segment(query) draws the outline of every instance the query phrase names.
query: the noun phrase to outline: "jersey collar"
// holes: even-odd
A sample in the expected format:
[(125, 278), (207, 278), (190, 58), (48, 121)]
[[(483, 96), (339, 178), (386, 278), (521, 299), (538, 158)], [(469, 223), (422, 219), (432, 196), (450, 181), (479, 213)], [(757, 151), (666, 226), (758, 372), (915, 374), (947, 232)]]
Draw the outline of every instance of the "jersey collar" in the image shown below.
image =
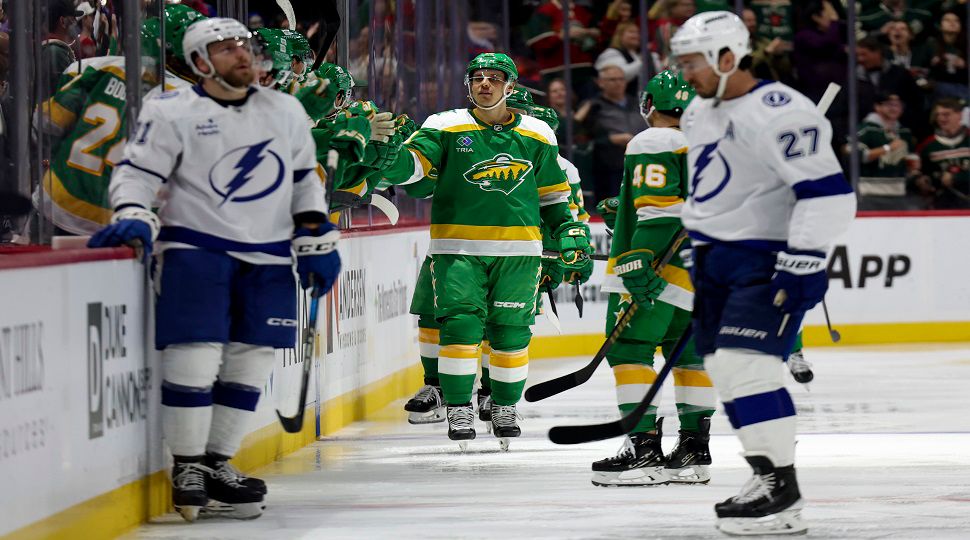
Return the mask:
[(512, 130), (520, 124), (521, 120), (521, 115), (511, 112), (512, 118), (507, 122), (499, 124), (490, 124), (480, 119), (477, 114), (476, 109), (472, 108), (469, 112), (477, 124), (487, 129), (497, 132), (503, 132)]
[(228, 107), (233, 106), (238, 107), (244, 105), (250, 96), (257, 91), (255, 87), (250, 86), (248, 89), (245, 97), (235, 100), (225, 100), (213, 97), (204, 90), (201, 81), (192, 87), (197, 94), (202, 97), (207, 97), (224, 107)]

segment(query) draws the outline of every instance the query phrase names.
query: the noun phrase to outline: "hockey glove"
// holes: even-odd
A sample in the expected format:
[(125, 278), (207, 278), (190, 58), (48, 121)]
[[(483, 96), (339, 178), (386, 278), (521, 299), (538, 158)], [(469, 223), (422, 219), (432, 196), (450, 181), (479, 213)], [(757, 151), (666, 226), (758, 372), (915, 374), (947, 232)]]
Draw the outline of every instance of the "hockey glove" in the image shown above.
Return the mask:
[(619, 202), (617, 197), (610, 197), (599, 202), (596, 207), (597, 212), (603, 219), (608, 229), (614, 230), (615, 226), (617, 214), (617, 210), (619, 206)]
[(771, 292), (776, 306), (786, 313), (807, 311), (823, 300), (828, 287), (828, 281), (825, 264), (826, 258), (825, 253), (812, 251), (799, 251), (785, 252), (778, 252), (775, 268), (776, 271), (771, 282)]
[(651, 266), (654, 257), (652, 253), (646, 250), (633, 250), (619, 256), (614, 267), (615, 274), (621, 278), (624, 286), (638, 304), (645, 305), (651, 302), (661, 294), (666, 287), (668, 282), (658, 275)]
[(333, 134), (330, 140), (330, 146), (338, 152), (342, 158), (352, 163), (360, 162), (364, 158), (366, 144), (370, 136), (370, 123), (365, 117), (348, 114), (338, 114), (331, 127)]
[(562, 262), (558, 257), (554, 258), (549, 258), (543, 257), (541, 261), (540, 287), (544, 288), (548, 284), (553, 290), (562, 283), (564, 276), (564, 268)]
[(157, 237), (160, 229), (160, 222), (158, 218), (153, 212), (137, 206), (127, 206), (116, 211), (111, 218), (111, 223), (94, 234), (87, 243), (88, 248), (113, 247), (124, 245), (134, 247), (141, 257), (142, 262), (147, 262), (151, 254), (154, 241)]
[(387, 143), (389, 139), (395, 132), (395, 123), (392, 112), (381, 112), (373, 115), (370, 119), (371, 133), (370, 140), (383, 143)]
[(340, 233), (332, 223), (320, 223), (319, 228), (311, 229), (302, 226), (295, 231), (292, 245), (297, 257), (297, 271), (304, 289), (310, 288), (312, 274), (314, 287), (313, 292), (315, 296), (321, 296), (329, 292), (338, 276), (341, 268), (341, 262), (337, 247), (337, 242), (340, 237)]
[(315, 79), (296, 92), (295, 96), (303, 106), (306, 113), (312, 119), (314, 123), (322, 119), (327, 115), (333, 112), (336, 95), (336, 91), (326, 92), (330, 84), (330, 79)]
[(568, 283), (577, 282), (581, 284), (588, 280), (592, 273), (593, 263), (591, 257), (593, 250), (589, 242), (590, 231), (587, 225), (580, 222), (569, 221), (562, 224), (554, 231), (552, 237), (556, 242), (563, 270), (564, 280)]

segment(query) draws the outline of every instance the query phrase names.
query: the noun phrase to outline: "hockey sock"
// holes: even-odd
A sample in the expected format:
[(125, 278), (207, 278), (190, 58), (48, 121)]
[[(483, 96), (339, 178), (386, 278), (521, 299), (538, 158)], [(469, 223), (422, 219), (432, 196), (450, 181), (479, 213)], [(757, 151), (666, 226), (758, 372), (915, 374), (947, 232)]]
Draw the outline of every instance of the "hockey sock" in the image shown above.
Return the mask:
[(737, 434), (747, 455), (762, 455), (768, 457), (778, 468), (794, 464), (796, 421), (794, 404), (783, 384), (783, 366), (781, 357), (744, 349), (722, 349), (705, 357), (705, 366), (715, 385), (724, 405), (724, 410)]
[(713, 387), (713, 383), (701, 364), (695, 365), (682, 365), (672, 370), (674, 380), (676, 405), (680, 421), (680, 429), (690, 431), (699, 431), (698, 422), (700, 418), (713, 416), (716, 406), (716, 393)]
[[(621, 415), (625, 416), (635, 408), (643, 398), (650, 387), (656, 379), (656, 373), (651, 365), (638, 364), (621, 364), (613, 365), (613, 369), (616, 385), (617, 401)], [(638, 433), (644, 433), (654, 431), (656, 427), (657, 407), (652, 404), (632, 431)], [(660, 392), (652, 402), (660, 403)]]
[(794, 346), (792, 352), (797, 352), (802, 350), (803, 346), (803, 331), (800, 330), (796, 337)]
[(491, 348), (488, 341), (486, 340), (482, 342), (481, 357), (481, 368), (482, 372), (481, 379), (481, 383), (482, 393), (486, 395), (491, 393), (490, 361)]
[(162, 352), (162, 383), (161, 392), (163, 433), (166, 443), (174, 456), (200, 456), (204, 453), (212, 419), (213, 387), (221, 361), (223, 345), (219, 343), (190, 343), (169, 345)]
[(261, 392), (275, 363), (275, 353), (272, 347), (259, 346), (232, 342), (225, 346), (223, 363), (219, 373), (219, 377), (213, 388), (213, 415), (206, 448), (207, 452), (231, 456), (237, 452), (248, 429), (250, 420), (255, 412)]
[(528, 374), (528, 366), (529, 358), (527, 348), (515, 351), (505, 351), (493, 350), (490, 357), (490, 369), (489, 373), (491, 378), (492, 398), (493, 402), (498, 405), (514, 405), (521, 399)]
[(426, 385), (439, 386), (438, 361), (440, 349), (439, 341), (440, 337), (440, 330), (437, 328), (430, 328), (422, 325), (424, 317), (419, 320), (419, 351), (424, 372), (424, 381)]
[(477, 371), (477, 364), (480, 354), (480, 348), (478, 344), (470, 345), (452, 344), (441, 346), (438, 364), (438, 373), (445, 402), (451, 405), (470, 403)]

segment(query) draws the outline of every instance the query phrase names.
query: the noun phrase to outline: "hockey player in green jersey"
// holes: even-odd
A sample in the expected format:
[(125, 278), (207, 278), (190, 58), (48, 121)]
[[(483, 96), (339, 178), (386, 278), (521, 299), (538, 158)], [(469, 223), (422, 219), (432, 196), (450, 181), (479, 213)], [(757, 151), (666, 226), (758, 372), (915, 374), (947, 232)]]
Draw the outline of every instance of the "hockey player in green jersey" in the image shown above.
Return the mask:
[[(102, 61), (91, 63), (65, 84), (41, 107), (38, 121), (41, 129), (55, 137), (49, 169), (45, 173), (42, 187), (44, 194), (42, 212), (60, 231), (80, 235), (93, 234), (109, 221), (113, 211), (108, 203), (108, 186), (113, 168), (120, 160), (126, 137), (126, 77), (123, 57), (105, 57)], [(155, 58), (160, 57), (158, 21), (150, 19), (144, 23), (141, 33), (143, 56)], [(158, 82), (153, 69), (145, 69), (141, 74), (145, 89)], [(168, 6), (165, 17), (182, 16), (184, 6)], [(188, 10), (197, 15), (190, 20), (202, 18), (196, 11)], [(175, 89), (174, 85), (166, 84), (166, 89)]]
[(471, 401), (482, 337), (487, 332), (491, 345), (490, 372), (493, 404), (491, 414), (493, 431), (507, 449), (508, 438), (520, 435), (516, 407), (523, 390), (528, 368), (528, 351), (540, 274), (541, 237), (538, 229), (545, 222), (553, 233), (565, 272), (583, 274), (591, 263), (587, 226), (572, 220), (568, 206), (569, 186), (556, 160), (558, 150), (554, 133), (539, 120), (509, 112), (505, 105), (518, 75), (515, 65), (505, 54), (484, 53), (471, 60), (464, 77), (473, 108), (452, 110), (433, 115), (412, 135), (384, 176), (394, 184), (417, 183), (437, 167), (431, 222), (431, 247), (435, 313), (441, 325), (438, 370), (447, 409), (450, 439), (464, 442), (475, 437), (474, 413)]
[[(620, 412), (625, 415), (635, 408), (656, 378), (653, 367), (655, 350), (659, 346), (667, 357), (690, 323), (693, 289), (680, 252), (687, 247), (676, 242), (682, 227), (679, 214), (688, 190), (686, 139), (679, 129), (680, 116), (695, 95), (693, 89), (673, 72), (665, 71), (650, 79), (641, 98), (641, 111), (650, 127), (633, 138), (627, 145), (623, 179), (615, 211), (614, 237), (603, 290), (610, 292), (606, 333), (610, 332), (619, 316), (635, 301), (638, 305), (638, 311), (606, 356), (613, 369)], [(657, 419), (657, 407), (650, 407), (617, 456), (592, 463), (593, 484), (600, 486), (656, 485), (671, 483), (707, 483), (710, 477), (706, 467), (712, 462), (708, 448), (710, 420), (716, 406), (714, 388), (691, 341), (685, 348), (673, 370), (676, 402), (680, 423), (680, 439), (672, 453), (665, 457), (661, 449), (662, 419)], [(659, 274), (653, 268), (671, 249), (675, 253)]]

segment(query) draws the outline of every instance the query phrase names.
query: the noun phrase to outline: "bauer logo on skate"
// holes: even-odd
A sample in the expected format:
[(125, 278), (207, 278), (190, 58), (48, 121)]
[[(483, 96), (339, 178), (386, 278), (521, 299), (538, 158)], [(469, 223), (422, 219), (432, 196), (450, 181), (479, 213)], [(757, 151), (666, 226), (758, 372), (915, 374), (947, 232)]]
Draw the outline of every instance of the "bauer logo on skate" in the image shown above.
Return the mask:
[(214, 192), (221, 198), (220, 206), (230, 202), (241, 203), (257, 200), (269, 195), (279, 188), (283, 181), (286, 170), (281, 157), (268, 147), (273, 139), (268, 139), (259, 143), (230, 150), (214, 164), (209, 173), (209, 183)]
[(485, 191), (499, 191), (507, 195), (511, 194), (524, 180), (526, 176), (533, 168), (533, 163), (527, 160), (514, 158), (508, 154), (497, 154), (494, 158), (477, 163), (470, 169), (464, 173), (464, 178), (469, 182), (478, 186)]
[(88, 413), (88, 439), (100, 438), (108, 430), (146, 420), (148, 415), (151, 380), (151, 369), (146, 367), (134, 368), (128, 360), (127, 333), (127, 304), (106, 305), (99, 302), (87, 303)]

